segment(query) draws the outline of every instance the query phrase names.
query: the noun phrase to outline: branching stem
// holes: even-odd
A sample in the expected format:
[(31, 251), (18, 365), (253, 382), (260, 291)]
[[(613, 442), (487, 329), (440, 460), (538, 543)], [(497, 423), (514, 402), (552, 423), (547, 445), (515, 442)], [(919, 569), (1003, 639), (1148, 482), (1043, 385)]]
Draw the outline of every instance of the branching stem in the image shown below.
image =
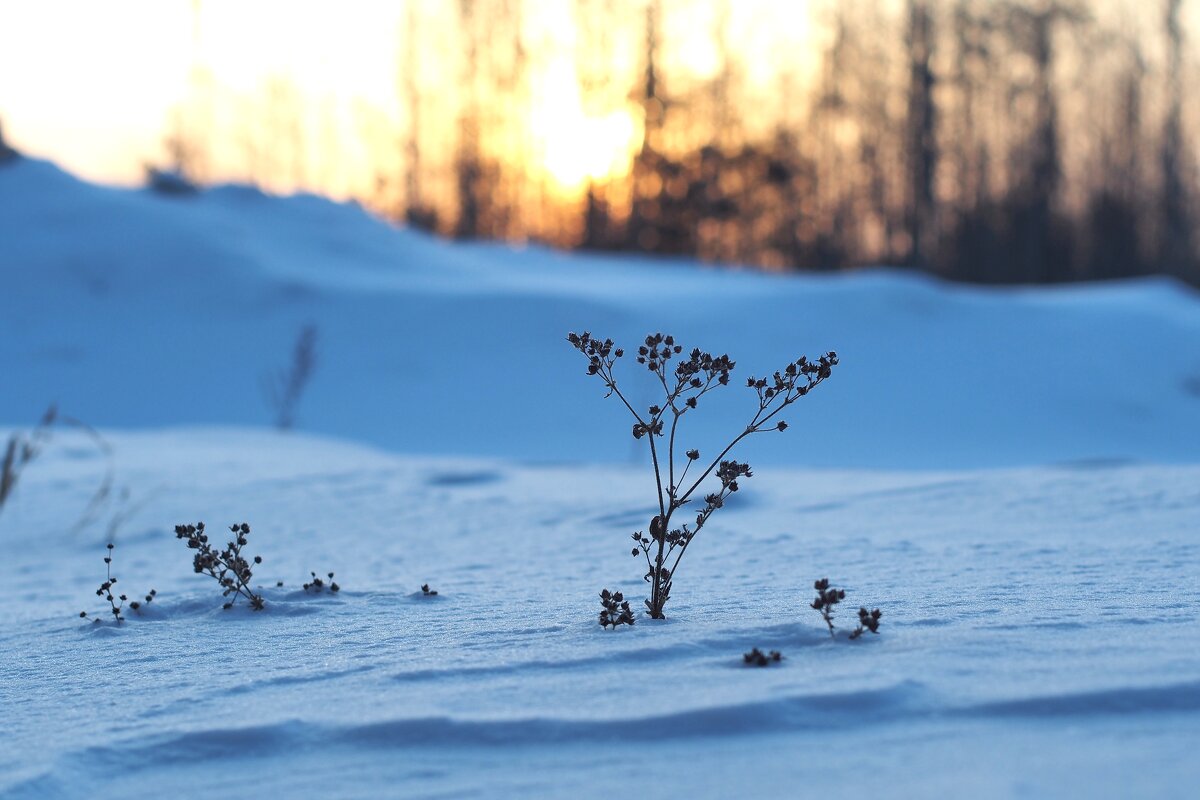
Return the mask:
[[(730, 494), (738, 490), (738, 478), (751, 476), (749, 465), (725, 460), (732, 450), (749, 435), (770, 430), (784, 431), (788, 425), (782, 422), (766, 427), (780, 412), (825, 380), (839, 360), (832, 351), (813, 363), (803, 357), (773, 375), (772, 380), (750, 378), (746, 384), (758, 394), (758, 409), (747, 426), (710, 462), (699, 476), (683, 490), (692, 462), (699, 459), (698, 450), (687, 451), (687, 462), (677, 480), (675, 467), (677, 435), (681, 418), (710, 390), (727, 384), (735, 363), (726, 355), (715, 357), (694, 348), (686, 358), (672, 337), (659, 333), (645, 337), (645, 345), (638, 348), (637, 360), (655, 376), (663, 391), (662, 405), (650, 405), (647, 417), (642, 417), (620, 390), (613, 375), (613, 364), (625, 353), (609, 339), (600, 340), (587, 333), (567, 335), (571, 344), (589, 359), (588, 374), (598, 375), (608, 390), (606, 396), (616, 395), (634, 418), (633, 434), (637, 439), (648, 436), (656, 490), (658, 512), (650, 524), (650, 540), (634, 534), (639, 548), (646, 559), (652, 595), (646, 604), (652, 617), (662, 618), (675, 573), (692, 540), (716, 509), (722, 507)], [(671, 528), (674, 512), (688, 503), (696, 491), (715, 472), (722, 482), (720, 490), (705, 497), (706, 505), (697, 515), (694, 527)], [(669, 409), (672, 415), (665, 453), (660, 453), (655, 439), (664, 435), (664, 416)], [(673, 364), (673, 378), (668, 380), (668, 365)], [(664, 568), (673, 555), (670, 570)], [(656, 548), (652, 560), (650, 547)]]

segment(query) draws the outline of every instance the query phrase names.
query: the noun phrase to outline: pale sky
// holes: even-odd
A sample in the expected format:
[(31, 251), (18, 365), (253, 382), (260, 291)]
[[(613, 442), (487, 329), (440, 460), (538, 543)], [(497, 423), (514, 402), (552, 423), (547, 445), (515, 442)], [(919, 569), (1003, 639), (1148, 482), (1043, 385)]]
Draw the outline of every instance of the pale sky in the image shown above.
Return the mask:
[[(23, 152), (52, 159), (86, 177), (111, 182), (139, 181), (144, 163), (161, 159), (169, 109), (185, 97), (194, 54), (222, 88), (252, 93), (272, 77), (285, 76), (304, 92), (305, 101), (346, 117), (365, 103), (387, 115), (399, 113), (396, 93), (397, 57), (405, 4), (399, 0), (341, 0), (335, 3), (295, 0), (200, 0), (200, 45), (194, 45), (194, 0), (0, 0), (0, 116), (8, 139)], [(806, 37), (806, 4), (789, 0), (738, 0), (732, 25), (736, 39), (751, 55), (744, 65), (752, 78), (770, 76), (773, 43)], [(547, 69), (542, 93), (561, 97), (564, 86), (574, 82), (569, 42), (561, 34), (570, 30), (573, 0), (524, 0), (531, 43), (553, 41), (561, 58)], [(685, 35), (695, 32), (695, 46), (679, 49), (678, 57), (698, 75), (717, 63), (710, 39), (711, 21), (699, 13), (710, 5), (669, 1), (664, 25)], [(576, 124), (573, 135), (551, 136), (557, 142), (633, 135), (628, 121), (617, 116)], [(641, 0), (613, 0), (617, 9), (628, 6), (628, 23), (639, 27), (644, 19)], [(449, 13), (456, 5), (440, 0), (416, 0), (427, 14)], [(545, 158), (566, 170), (573, 153), (548, 152)], [(559, 102), (545, 117), (559, 121), (564, 109)], [(576, 147), (579, 158), (595, 148)]]
[[(141, 163), (161, 157), (163, 134), (169, 108), (185, 96), (193, 51), (192, 0), (42, 0), (14, 2), (0, 13), (0, 111), (7, 137), (21, 150), (55, 160), (90, 178), (130, 182), (140, 177)], [(315, 97), (360, 97), (386, 105), (394, 96), (398, 4), (371, 0), (340, 0), (336, 14), (313, 13), (313, 9), (334, 8), (333, 4), (272, 0), (205, 0), (203, 8), (200, 58), (221, 85), (250, 91), (272, 74), (285, 73)]]
[[(285, 77), (300, 89), (305, 103), (319, 115), (336, 117), (345, 142), (353, 138), (364, 107), (386, 121), (403, 114), (397, 95), (398, 60), (405, 0), (340, 0), (336, 3), (313, 0), (0, 0), (0, 117), (7, 138), (22, 151), (53, 160), (90, 179), (128, 183), (139, 181), (144, 163), (164, 160), (163, 141), (170, 109), (187, 96), (191, 63), (197, 57), (219, 87), (254, 97), (270, 78)], [(523, 0), (529, 46), (537, 49), (542, 71), (530, 78), (533, 92), (547, 99), (529, 113), (545, 140), (541, 165), (567, 180), (583, 176), (622, 156), (620, 140), (638, 136), (627, 113), (587, 118), (579, 107), (570, 37), (574, 0)], [(800, 0), (732, 0), (731, 41), (738, 43), (738, 59), (750, 82), (768, 83), (782, 58), (800, 60), (819, 56), (812, 35), (812, 9), (821, 5)], [(663, 27), (685, 45), (674, 49), (676, 62), (701, 78), (718, 63), (712, 36), (711, 2), (667, 0)], [(609, 0), (639, 30), (644, 17), (642, 0)], [(413, 0), (427, 15), (451, 14), (458, 5), (450, 0)], [(1160, 0), (1137, 1), (1135, 14), (1149, 24), (1158, 25)], [(370, 161), (370, 153), (338, 154), (350, 168)], [(195, 37), (193, 10), (201, 7), (199, 38)], [(1112, 8), (1126, 0), (1103, 0), (1095, 8)], [(1191, 2), (1187, 13), (1200, 16), (1200, 2)], [(421, 72), (439, 72), (441, 64), (426, 64)], [(601, 153), (602, 145), (618, 140), (618, 148)], [(336, 195), (350, 189), (323, 186)]]

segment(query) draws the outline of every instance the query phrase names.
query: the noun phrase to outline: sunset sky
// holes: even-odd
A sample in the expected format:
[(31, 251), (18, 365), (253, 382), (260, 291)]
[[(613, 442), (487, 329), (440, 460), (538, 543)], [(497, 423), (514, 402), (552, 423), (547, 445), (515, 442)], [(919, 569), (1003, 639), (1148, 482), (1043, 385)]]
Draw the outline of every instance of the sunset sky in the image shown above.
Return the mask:
[[(458, 3), (425, 0), (345, 0), (337, 4), (268, 0), (46, 0), (7, 4), (0, 27), (0, 118), (6, 137), (23, 152), (53, 160), (89, 179), (126, 184), (140, 182), (146, 164), (166, 162), (164, 142), (181, 107), (196, 109), (197, 86), (204, 87), (215, 114), (206, 180), (255, 180), (273, 190), (308, 189), (339, 197), (369, 195), (380, 174), (399, 175), (408, 119), (402, 90), (404, 64), (415, 63), (415, 82), (434, 108), (421, 119), (425, 165), (443, 160), (454, 135), (455, 103), (461, 101), (462, 41), (457, 22)], [(625, 174), (642, 139), (642, 111), (629, 93), (641, 71), (646, 0), (613, 0), (604, 42), (612, 65), (601, 71), (615, 86), (599, 106), (581, 91), (579, 7), (597, 7), (598, 0), (523, 0), (518, 4), (527, 58), (522, 110), (504, 109), (488, 134), (517, 143), (508, 161), (519, 161), (527, 174), (563, 195), (578, 196), (586, 182)], [(671, 90), (711, 78), (723, 63), (716, 35), (720, 10), (725, 7), (727, 38), (739, 77), (742, 124), (750, 127), (792, 112), (783, 87), (811, 83), (827, 36), (831, 3), (788, 0), (663, 0), (662, 67), (671, 75)], [(1139, 25), (1156, 32), (1161, 13), (1154, 3), (1106, 2), (1089, 4), (1094, 14), (1128, 18), (1118, 26)], [(842, 0), (881, 16), (877, 29), (899, 21), (903, 0)], [(271, 127), (269, 101), (296, 118), (294, 153), (287, 153), (280, 127)], [(421, 22), (414, 59), (407, 56), (406, 22), (411, 8)], [(1190, 28), (1195, 31), (1200, 2), (1184, 5)], [(481, 10), (502, 0), (477, 0)]]
[[(403, 61), (405, 3), (392, 0), (348, 0), (337, 5), (266, 0), (49, 0), (6, 7), (0, 33), (0, 116), (8, 139), (25, 152), (53, 159), (88, 178), (125, 184), (140, 180), (144, 163), (163, 159), (163, 142), (171, 109), (187, 97), (194, 64), (225, 92), (252, 98), (270, 79), (289, 81), (324, 128), (310, 137), (338, 150), (338, 169), (314, 170), (305, 182), (335, 195), (354, 191), (348, 176), (366, 168), (369, 154), (330, 142), (351, 140), (366, 116), (403, 125), (403, 109), (397, 93), (399, 66)], [(587, 178), (623, 171), (641, 138), (637, 108), (584, 109), (579, 99), (573, 2), (526, 0), (523, 11), (525, 41), (530, 51), (528, 128), (536, 132), (531, 169), (544, 170), (568, 190)], [(746, 81), (769, 86), (783, 57), (803, 56), (802, 44), (811, 44), (811, 9), (802, 3), (756, 0), (731, 4), (729, 28)], [(711, 76), (721, 61), (712, 37), (714, 3), (667, 2), (664, 13), (672, 69), (700, 80)], [(615, 3), (634, 46), (621, 53), (619, 36), (614, 37), (614, 53), (634, 71), (640, 68), (637, 45), (646, 5), (639, 0)], [(435, 36), (453, 35), (455, 4), (414, 1)], [(428, 50), (421, 55), (422, 89), (438, 92), (454, 80)], [(216, 157), (215, 178), (237, 178), (237, 159)]]

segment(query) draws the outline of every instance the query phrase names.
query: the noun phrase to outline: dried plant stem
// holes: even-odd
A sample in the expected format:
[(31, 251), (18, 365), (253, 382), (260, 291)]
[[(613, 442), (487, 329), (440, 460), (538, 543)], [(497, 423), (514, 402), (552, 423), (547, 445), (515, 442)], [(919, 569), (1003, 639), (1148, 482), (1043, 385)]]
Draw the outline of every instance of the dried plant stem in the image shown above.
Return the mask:
[[(747, 385), (757, 393), (758, 408), (749, 422), (689, 485), (686, 481), (693, 461), (700, 459), (698, 450), (687, 450), (687, 463), (676, 478), (677, 435), (683, 415), (697, 407), (700, 398), (717, 387), (727, 385), (734, 363), (727, 355), (715, 357), (694, 348), (686, 358), (672, 337), (660, 333), (646, 336), (645, 345), (638, 348), (637, 362), (646, 366), (663, 389), (663, 402), (650, 406), (645, 416), (638, 412), (619, 387), (613, 372), (614, 363), (625, 354), (608, 339), (600, 340), (586, 333), (568, 335), (568, 340), (589, 359), (588, 373), (600, 377), (607, 390), (606, 396), (616, 395), (634, 418), (633, 434), (635, 438), (648, 437), (655, 483), (658, 512), (649, 525), (650, 537), (635, 532), (635, 557), (640, 548), (646, 559), (651, 592), (646, 604), (652, 618), (662, 618), (675, 573), (692, 539), (731, 493), (738, 491), (738, 478), (751, 476), (749, 465), (725, 459), (742, 440), (754, 433), (787, 430), (786, 422), (772, 422), (780, 412), (828, 378), (838, 359), (832, 351), (813, 363), (803, 357), (775, 373), (772, 380), (749, 378)], [(694, 523), (671, 528), (674, 511), (688, 504), (701, 485), (715, 473), (720, 480), (720, 489), (705, 496), (705, 507), (697, 513)], [(667, 436), (666, 451), (661, 451), (655, 439)], [(670, 433), (664, 433), (666, 413), (670, 413)]]

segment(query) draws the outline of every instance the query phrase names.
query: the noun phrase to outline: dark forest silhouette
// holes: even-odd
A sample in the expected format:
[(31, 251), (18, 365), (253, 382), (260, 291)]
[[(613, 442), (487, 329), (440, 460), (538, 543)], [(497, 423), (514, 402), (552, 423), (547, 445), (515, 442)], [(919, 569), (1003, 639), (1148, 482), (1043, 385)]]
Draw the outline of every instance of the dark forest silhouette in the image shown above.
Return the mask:
[[(1195, 234), (1197, 174), (1185, 104), (1189, 54), (1179, 0), (1150, 0), (1133, 10), (1139, 25), (1096, 14), (1097, 4), (1074, 0), (847, 0), (823, 3), (817, 16), (825, 28), (815, 76), (782, 69), (768, 96), (749, 91), (729, 22), (733, 0), (707, 0), (719, 67), (709, 79), (688, 81), (673, 73), (664, 55), (673, 0), (574, 0), (575, 56), (583, 103), (622, 101), (640, 112), (643, 134), (629, 174), (587, 184), (579, 201), (554, 194), (529, 176), (528, 166), (499, 154), (520, 149), (521, 131), (505, 121), (522, 110), (537, 43), (524, 40), (523, 15), (532, 13), (523, 0), (460, 0), (435, 19), (415, 0), (406, 6), (397, 67), (397, 105), (406, 123), (383, 138), (392, 150), (365, 201), (392, 218), (460, 239), (541, 240), (562, 247), (675, 255), (776, 269), (836, 270), (871, 264), (906, 266), (958, 280), (992, 283), (1070, 281), (1165, 273), (1200, 285), (1200, 261)], [(286, 120), (287, 86), (273, 86), (273, 118), (263, 129), (258, 150), (295, 154), (304, 144)], [(420, 78), (424, 42), (431, 26), (451, 27), (437, 67), (455, 78), (453, 103)], [(615, 69), (615, 38), (631, 37), (640, 62), (633, 68)], [(171, 153), (185, 172), (192, 148), (174, 136)], [(451, 113), (452, 132), (434, 130), (431, 120)], [(764, 129), (744, 123), (754, 113), (774, 121)]]

